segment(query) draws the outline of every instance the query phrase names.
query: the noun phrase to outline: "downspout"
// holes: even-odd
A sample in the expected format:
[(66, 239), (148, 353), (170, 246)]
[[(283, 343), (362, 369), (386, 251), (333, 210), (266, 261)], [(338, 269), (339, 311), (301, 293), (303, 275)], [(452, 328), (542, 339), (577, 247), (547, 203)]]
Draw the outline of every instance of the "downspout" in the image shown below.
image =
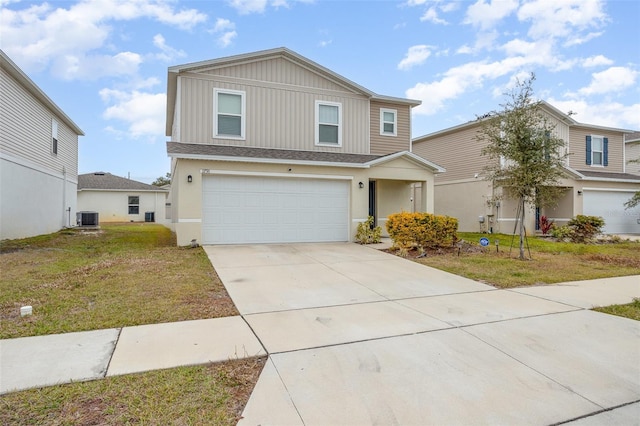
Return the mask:
[(62, 213), (62, 222), (61, 220), (62, 225), (61, 228), (65, 228), (65, 217), (67, 200), (66, 193), (66, 169), (63, 165), (62, 172), (63, 177), (62, 182), (63, 187), (62, 208), (63, 206)]

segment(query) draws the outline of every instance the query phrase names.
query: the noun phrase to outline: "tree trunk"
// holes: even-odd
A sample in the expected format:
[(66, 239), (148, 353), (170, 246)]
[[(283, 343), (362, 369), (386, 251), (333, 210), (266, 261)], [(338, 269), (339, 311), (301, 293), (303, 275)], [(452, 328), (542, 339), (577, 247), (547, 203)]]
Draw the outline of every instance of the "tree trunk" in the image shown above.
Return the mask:
[(524, 198), (521, 198), (520, 203), (520, 216), (519, 221), (520, 219), (520, 243), (519, 247), (520, 251), (519, 260), (525, 260), (524, 240), (525, 236), (525, 227), (524, 223), (525, 215), (525, 203)]

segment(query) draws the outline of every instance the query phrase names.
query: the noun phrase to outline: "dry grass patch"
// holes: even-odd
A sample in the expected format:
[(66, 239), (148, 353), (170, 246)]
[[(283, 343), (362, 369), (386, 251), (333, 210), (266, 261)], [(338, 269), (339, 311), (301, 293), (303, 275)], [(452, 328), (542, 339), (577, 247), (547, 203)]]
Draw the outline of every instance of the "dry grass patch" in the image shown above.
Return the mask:
[[(517, 240), (508, 235), (493, 235), (469, 233), (460, 233), (459, 237), (467, 241), (458, 255), (458, 249), (436, 250), (428, 252), (426, 257), (413, 259), (417, 262), (501, 288), (544, 284), (640, 274), (640, 243), (631, 241), (596, 244), (581, 244), (557, 242), (547, 238), (529, 237), (528, 241), (532, 260), (521, 261), (517, 259), (519, 249), (515, 246), (510, 250), (511, 240), (517, 245)], [(490, 238), (490, 246), (482, 249), (477, 242), (482, 237)], [(499, 253), (496, 249), (495, 240), (499, 240)]]
[[(45, 236), (21, 240), (3, 241), (0, 250), (0, 338), (9, 338), (188, 320), (230, 316), (238, 313), (202, 248), (182, 248), (175, 245), (175, 236), (164, 226), (146, 223), (104, 225), (100, 231), (67, 230)], [(20, 317), (19, 308), (25, 305), (33, 305), (33, 316)]]
[(0, 424), (23, 425), (43, 424), (52, 425), (112, 425), (135, 424), (172, 425), (233, 425), (237, 423), (262, 369), (266, 358), (262, 357), (199, 366), (185, 367), (130, 375), (111, 377), (95, 381), (69, 384), (18, 392), (0, 396)]

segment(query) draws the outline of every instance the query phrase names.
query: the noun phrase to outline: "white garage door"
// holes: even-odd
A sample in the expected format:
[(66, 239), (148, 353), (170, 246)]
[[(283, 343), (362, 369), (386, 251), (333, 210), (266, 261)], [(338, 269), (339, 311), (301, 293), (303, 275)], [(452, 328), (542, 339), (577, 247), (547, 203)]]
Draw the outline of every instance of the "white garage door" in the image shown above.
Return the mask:
[(640, 218), (640, 206), (633, 209), (625, 209), (624, 204), (633, 196), (633, 192), (594, 191), (584, 190), (583, 211), (585, 215), (602, 216), (605, 221), (605, 225), (604, 232), (608, 234), (631, 234), (640, 233), (640, 225), (638, 221)]
[(203, 197), (202, 236), (204, 244), (224, 244), (348, 241), (348, 228), (349, 182), (344, 180), (304, 179), (245, 176), (213, 175), (203, 177)]

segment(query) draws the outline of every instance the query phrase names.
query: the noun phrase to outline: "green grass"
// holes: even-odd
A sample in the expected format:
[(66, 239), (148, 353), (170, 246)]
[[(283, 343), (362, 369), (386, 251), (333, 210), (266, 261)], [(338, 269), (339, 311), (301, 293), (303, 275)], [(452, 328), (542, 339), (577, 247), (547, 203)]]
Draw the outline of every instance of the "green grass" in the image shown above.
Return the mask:
[[(202, 248), (180, 248), (175, 245), (175, 236), (166, 227), (156, 224), (134, 223), (115, 225), (104, 225), (100, 231), (65, 230), (54, 234), (19, 240), (3, 241), (0, 246), (0, 338), (9, 338), (60, 333), (237, 315), (237, 311)], [(23, 305), (33, 305), (33, 316), (21, 317), (19, 311)]]
[(594, 308), (593, 310), (636, 320), (636, 321), (640, 321), (640, 298), (634, 298), (633, 302), (628, 304), (616, 305), (610, 305), (612, 306)]
[(176, 368), (145, 373), (111, 377), (95, 381), (61, 385), (12, 393), (0, 396), (0, 425), (110, 425), (133, 424), (168, 425), (235, 425), (264, 365), (263, 357), (207, 365)]
[[(626, 241), (617, 243), (583, 244), (556, 242), (548, 238), (527, 237), (532, 259), (522, 261), (517, 259), (519, 253), (518, 238), (499, 234), (459, 233), (459, 237), (468, 242), (458, 255), (456, 250), (437, 255), (429, 254), (424, 258), (415, 259), (417, 262), (502, 288), (563, 282), (640, 274), (640, 242)], [(481, 237), (487, 237), (490, 241), (489, 247), (481, 249), (478, 242)], [(495, 240), (500, 242), (496, 251)]]

